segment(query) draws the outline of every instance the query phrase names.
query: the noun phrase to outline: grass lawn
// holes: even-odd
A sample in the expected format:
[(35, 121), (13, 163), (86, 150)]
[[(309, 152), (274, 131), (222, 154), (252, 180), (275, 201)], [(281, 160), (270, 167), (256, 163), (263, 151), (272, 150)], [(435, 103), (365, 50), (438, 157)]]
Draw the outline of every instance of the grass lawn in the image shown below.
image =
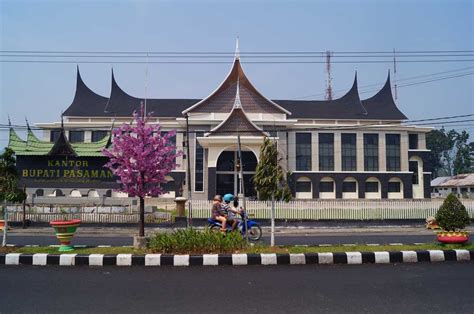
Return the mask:
[[(474, 250), (474, 243), (460, 244), (453, 244), (447, 245), (436, 243), (429, 243), (421, 245), (387, 245), (371, 246), (365, 245), (343, 246), (339, 245), (319, 247), (321, 246), (280, 246), (272, 247), (264, 245), (255, 245), (243, 250), (236, 251), (236, 253), (250, 253), (254, 254), (263, 253), (279, 253), (283, 254), (292, 253), (313, 253), (336, 252), (347, 252), (358, 251), (363, 252), (386, 251), (402, 251), (425, 250), (442, 250), (459, 249)], [(76, 248), (74, 251), (66, 253), (85, 254), (131, 254), (142, 255), (152, 253), (151, 250), (144, 249), (139, 250), (129, 247), (95, 247), (91, 248)], [(39, 253), (60, 254), (57, 247), (12, 247), (0, 248), (0, 253), (19, 253), (32, 254)], [(155, 251), (153, 253), (160, 253)]]

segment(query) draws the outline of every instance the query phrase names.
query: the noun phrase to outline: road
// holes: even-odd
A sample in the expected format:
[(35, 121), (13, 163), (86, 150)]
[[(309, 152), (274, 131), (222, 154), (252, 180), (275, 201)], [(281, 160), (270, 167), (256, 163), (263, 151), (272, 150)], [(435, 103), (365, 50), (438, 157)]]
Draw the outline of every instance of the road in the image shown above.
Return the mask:
[[(286, 233), (276, 235), (276, 243), (280, 245), (307, 245), (330, 244), (373, 243), (383, 244), (392, 243), (404, 243), (434, 242), (434, 235), (420, 234), (359, 234), (332, 234), (334, 235), (321, 234), (317, 235), (313, 234), (299, 234)], [(73, 244), (82, 245), (89, 245), (93, 246), (100, 245), (110, 245), (115, 246), (132, 245), (133, 241), (132, 237), (123, 235), (111, 236), (97, 235), (81, 236), (77, 235), (73, 240)], [(48, 245), (59, 244), (53, 234), (49, 235), (41, 234), (35, 235), (10, 234), (8, 240), (8, 244), (25, 245)], [(269, 236), (265, 235), (262, 242), (269, 243)]]
[[(82, 266), (71, 268), (57, 266), (45, 267), (21, 266), (0, 266), (1, 287), (0, 292), (1, 312), (65, 312), (98, 312), (131, 313), (153, 312), (168, 313), (223, 313), (316, 313), (472, 313), (474, 309), (474, 299), (472, 295), (472, 283), (474, 279), (474, 263), (434, 263), (379, 265), (285, 266), (201, 267), (178, 268), (114, 267), (92, 268)], [(216, 283), (220, 279), (226, 280), (221, 284)]]

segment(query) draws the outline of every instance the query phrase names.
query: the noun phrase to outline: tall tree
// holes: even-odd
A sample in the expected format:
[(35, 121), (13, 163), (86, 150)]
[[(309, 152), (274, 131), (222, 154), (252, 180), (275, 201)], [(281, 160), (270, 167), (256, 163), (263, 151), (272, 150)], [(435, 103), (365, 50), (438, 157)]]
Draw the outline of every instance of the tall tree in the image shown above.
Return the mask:
[(471, 172), (471, 164), (470, 147), (470, 143), (468, 143), (469, 135), (465, 130), (460, 133), (458, 133), (455, 139), (455, 145), (456, 151), (453, 163), (454, 174), (468, 173)]
[(443, 129), (430, 131), (426, 137), (426, 143), (427, 147), (430, 151), (427, 162), (432, 170), (433, 177), (445, 175), (451, 176), (452, 175), (462, 173), (469, 173), (473, 171), (472, 151), (474, 150), (474, 142), (468, 143), (469, 135), (465, 130), (460, 133), (454, 130), (446, 131)]
[(260, 157), (253, 180), (255, 187), (258, 192), (259, 199), (264, 200), (271, 200), (271, 246), (275, 245), (274, 231), (275, 225), (275, 200), (283, 200), (288, 202), (292, 197), (291, 191), (288, 185), (286, 178), (289, 173), (285, 171), (281, 165), (282, 158), (279, 157), (276, 142), (272, 141), (270, 138), (266, 137), (260, 149)]
[[(4, 205), (7, 203), (19, 203), (24, 201), (27, 196), (23, 189), (19, 188), (19, 178), (18, 174), (16, 170), (16, 161), (14, 151), (6, 147), (5, 150), (0, 156), (0, 201), (2, 205), (4, 218), (6, 223), (8, 219), (6, 209)], [(6, 246), (7, 234), (7, 224), (4, 225), (3, 235), (2, 246)]]
[(176, 166), (175, 160), (181, 153), (176, 150), (176, 146), (170, 141), (171, 137), (175, 136), (175, 131), (171, 132), (161, 133), (159, 124), (148, 124), (151, 114), (145, 116), (143, 104), (139, 115), (136, 111), (133, 114), (134, 120), (129, 124), (124, 124), (113, 131), (114, 138), (110, 149), (104, 149), (103, 154), (111, 159), (105, 166), (109, 168), (114, 174), (120, 178), (118, 182), (120, 185), (119, 190), (126, 193), (132, 197), (138, 197), (140, 201), (140, 210), (139, 237), (144, 237), (144, 201), (145, 197), (155, 197), (164, 193), (163, 184), (167, 181), (165, 178)]

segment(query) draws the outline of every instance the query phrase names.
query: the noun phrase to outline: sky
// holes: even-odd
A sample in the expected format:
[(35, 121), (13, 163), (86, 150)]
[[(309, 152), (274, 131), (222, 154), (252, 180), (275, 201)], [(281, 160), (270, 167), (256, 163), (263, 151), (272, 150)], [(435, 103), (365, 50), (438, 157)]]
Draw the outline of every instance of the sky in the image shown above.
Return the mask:
[[(268, 51), (393, 51), (474, 50), (474, 1), (355, 1), (94, 1), (10, 1), (0, 0), (1, 50), (95, 51), (143, 51), (234, 52), (236, 36), (240, 38), (241, 52)], [(228, 74), (232, 60), (229, 56), (227, 64), (149, 64), (147, 80), (145, 64), (114, 64), (114, 59), (104, 58), (105, 64), (82, 64), (71, 58), (72, 63), (0, 63), (0, 123), (6, 123), (9, 115), (13, 124), (24, 124), (26, 116), (31, 124), (58, 121), (61, 113), (70, 105), (74, 96), (77, 64), (87, 85), (99, 94), (107, 97), (110, 91), (112, 66), (119, 85), (128, 93), (137, 97), (145, 97), (145, 80), (148, 81), (147, 95), (151, 98), (202, 98), (211, 93)], [(460, 77), (398, 88), (397, 106), (412, 120), (474, 113), (474, 75)], [(318, 95), (308, 99), (323, 99), (326, 85), (325, 64), (246, 64), (244, 54), (241, 61), (247, 75), (255, 86), (267, 97), (273, 99), (293, 99), (311, 95)], [(333, 87), (338, 97), (351, 87), (356, 70), (360, 87), (375, 84), (384, 85), (388, 70), (393, 71), (393, 63), (336, 64), (332, 63)], [(474, 61), (446, 63), (397, 63), (397, 79), (474, 67)], [(0, 131), (0, 147), (7, 144), (7, 131)], [(361, 94), (362, 99), (372, 96), (376, 91)], [(473, 134), (474, 123), (466, 128)]]

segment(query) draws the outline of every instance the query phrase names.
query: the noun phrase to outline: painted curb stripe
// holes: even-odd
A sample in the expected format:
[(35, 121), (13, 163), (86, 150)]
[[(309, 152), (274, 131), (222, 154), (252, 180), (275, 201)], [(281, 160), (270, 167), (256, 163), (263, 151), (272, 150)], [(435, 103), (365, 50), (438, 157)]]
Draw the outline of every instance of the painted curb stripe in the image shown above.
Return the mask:
[(374, 252), (361, 252), (362, 256), (362, 262), (363, 264), (370, 263), (375, 263), (375, 256)]
[(0, 264), (11, 265), (32, 265), (43, 266), (50, 265), (73, 266), (85, 265), (94, 266), (201, 266), (242, 265), (288, 265), (317, 264), (362, 264), (375, 263), (379, 264), (396, 263), (434, 262), (453, 261), (467, 261), (474, 260), (474, 250), (455, 249), (457, 250), (430, 250), (389, 252), (385, 251), (375, 252), (355, 252), (280, 254), (269, 253), (265, 254), (229, 254), (175, 255), (149, 254), (143, 255), (121, 254), (114, 255), (92, 254), (48, 254), (44, 253), (28, 254), (16, 253), (0, 254)]

